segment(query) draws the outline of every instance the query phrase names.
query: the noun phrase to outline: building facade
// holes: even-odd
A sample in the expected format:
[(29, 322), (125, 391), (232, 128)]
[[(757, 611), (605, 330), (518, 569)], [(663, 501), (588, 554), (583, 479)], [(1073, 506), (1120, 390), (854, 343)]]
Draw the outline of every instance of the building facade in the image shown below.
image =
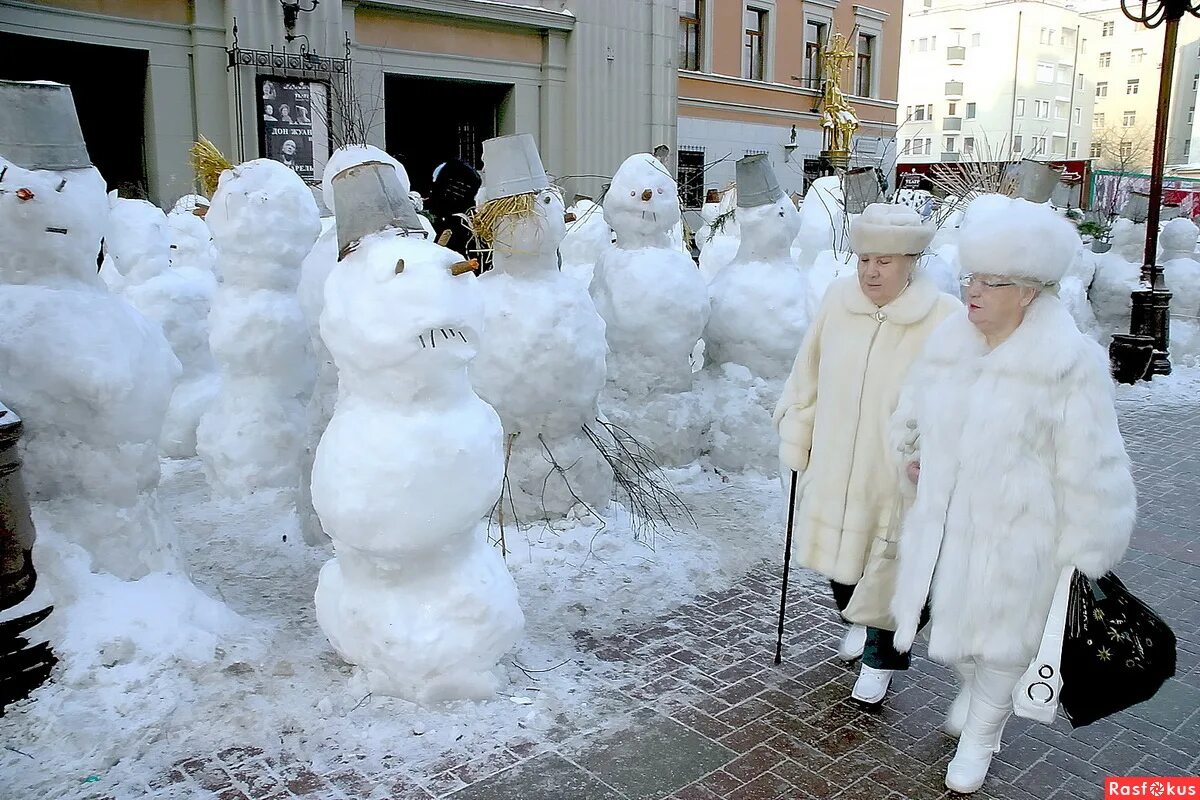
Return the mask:
[[(675, 154), (677, 0), (327, 0), (318, 4), (263, 0), (0, 0), (0, 78), (58, 80), (72, 85), (93, 159), (113, 188), (165, 204), (194, 189), (187, 151), (201, 134), (237, 160), (267, 155), (274, 135), (293, 150), (311, 148), (314, 176), (351, 121), (368, 141), (399, 157), (408, 167), (415, 189), (428, 185), (434, 166), (454, 156), (478, 163), (484, 138), (523, 131), (535, 135), (548, 171), (561, 178), (569, 192), (596, 194), (626, 155), (664, 145)], [(296, 7), (292, 28), (285, 25), (285, 4)]]
[[(1100, 24), (1100, 37), (1087, 65), (1095, 80), (1094, 137), (1090, 154), (1101, 168), (1132, 172), (1150, 171), (1164, 39), (1163, 28), (1149, 29), (1128, 19), (1118, 3), (1106, 2), (1091, 5), (1086, 16)], [(1187, 164), (1194, 156), (1200, 161), (1200, 150), (1193, 150), (1192, 134), (1200, 73), (1200, 21), (1186, 14), (1181, 22), (1173, 74), (1166, 156), (1168, 164)]]
[(927, 164), (973, 160), (988, 162), (1025, 158), (1052, 160), (1086, 158), (1090, 151), (1095, 86), (1085, 66), (1095, 60), (1102, 25), (1068, 6), (1047, 2), (950, 3), (939, 0), (909, 0), (906, 4), (898, 118), (899, 163)]
[(720, 188), (733, 181), (735, 161), (751, 153), (768, 153), (786, 192), (803, 192), (820, 170), (819, 158), (823, 145), (819, 103), (822, 90), (821, 50), (834, 32), (845, 36), (854, 53), (852, 65), (842, 77), (840, 87), (852, 103), (861, 124), (853, 145), (852, 164), (875, 165), (887, 170), (895, 160), (894, 142), (902, 0), (680, 0), (678, 50), (678, 153), (680, 185), (687, 207), (699, 206), (706, 188)]

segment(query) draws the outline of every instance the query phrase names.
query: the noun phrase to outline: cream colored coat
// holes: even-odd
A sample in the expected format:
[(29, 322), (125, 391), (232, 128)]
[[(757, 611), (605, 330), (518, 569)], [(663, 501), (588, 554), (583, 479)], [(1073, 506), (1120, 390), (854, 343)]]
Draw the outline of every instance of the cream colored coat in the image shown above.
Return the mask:
[(783, 467), (800, 473), (794, 529), (794, 555), (801, 564), (843, 584), (856, 584), (863, 575), (868, 553), (876, 537), (886, 537), (900, 489), (900, 477), (888, 438), (888, 422), (911, 364), (916, 360), (932, 331), (961, 305), (955, 298), (940, 292), (929, 278), (918, 272), (906, 290), (889, 305), (878, 308), (862, 293), (855, 275), (832, 283), (804, 340), (773, 416), (781, 438), (780, 457)]

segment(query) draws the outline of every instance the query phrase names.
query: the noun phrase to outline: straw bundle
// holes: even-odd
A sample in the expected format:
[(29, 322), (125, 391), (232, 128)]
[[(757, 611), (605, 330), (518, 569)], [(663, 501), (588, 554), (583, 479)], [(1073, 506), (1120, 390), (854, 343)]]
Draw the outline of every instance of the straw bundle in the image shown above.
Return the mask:
[(492, 200), (486, 203), (472, 214), (469, 219), (474, 236), (489, 249), (494, 242), (497, 230), (505, 218), (510, 216), (523, 217), (532, 216), (535, 212), (536, 193), (526, 193)]
[(192, 166), (201, 182), (203, 193), (210, 197), (214, 194), (218, 185), (220, 175), (223, 171), (232, 168), (233, 164), (225, 158), (211, 141), (207, 140), (204, 136), (200, 136), (199, 140), (195, 142), (190, 152)]

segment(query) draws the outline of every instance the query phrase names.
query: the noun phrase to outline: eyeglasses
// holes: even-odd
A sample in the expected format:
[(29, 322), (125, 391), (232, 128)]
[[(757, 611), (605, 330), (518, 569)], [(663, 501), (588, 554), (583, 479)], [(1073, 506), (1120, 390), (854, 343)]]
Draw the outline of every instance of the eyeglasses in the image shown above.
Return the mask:
[(959, 282), (964, 287), (969, 287), (976, 283), (978, 283), (988, 290), (1019, 285), (1016, 281), (1000, 279), (1001, 278), (986, 278), (972, 274), (968, 274), (961, 277)]

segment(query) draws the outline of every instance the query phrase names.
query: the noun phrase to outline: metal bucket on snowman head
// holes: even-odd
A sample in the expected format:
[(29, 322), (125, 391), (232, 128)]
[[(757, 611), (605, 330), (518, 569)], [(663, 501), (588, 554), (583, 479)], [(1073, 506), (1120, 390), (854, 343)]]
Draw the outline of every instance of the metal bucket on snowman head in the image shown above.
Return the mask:
[(484, 169), (483, 174), (484, 200), (490, 201), (523, 194), (535, 193), (550, 188), (550, 181), (545, 171), (532, 135), (526, 133), (493, 138), (484, 141), (483, 146)]
[(861, 214), (869, 204), (882, 201), (882, 190), (875, 167), (861, 167), (847, 171), (842, 178), (842, 184), (846, 214)]
[(1120, 216), (1136, 223), (1143, 223), (1147, 221), (1149, 210), (1149, 194), (1137, 191), (1132, 191), (1121, 210)]
[(1063, 168), (1053, 168), (1046, 164), (1028, 159), (1024, 159), (1007, 167), (1001, 182), (1001, 194), (1039, 204), (1049, 201), (1064, 172)]
[(92, 166), (83, 137), (70, 87), (59, 83), (0, 81), (0, 156), (25, 169), (38, 170), (56, 170), (84, 169)]
[(784, 194), (768, 158), (765, 154), (754, 154), (740, 159), (736, 164), (737, 206), (741, 208), (757, 207), (776, 203)]
[(342, 210), (337, 212), (336, 221), (340, 262), (366, 236), (387, 229), (395, 229), (404, 234), (417, 233), (424, 237), (426, 233), (419, 219), (411, 200), (405, 192), (393, 165), (372, 161), (352, 166), (335, 175), (331, 182), (335, 197), (335, 206)]

